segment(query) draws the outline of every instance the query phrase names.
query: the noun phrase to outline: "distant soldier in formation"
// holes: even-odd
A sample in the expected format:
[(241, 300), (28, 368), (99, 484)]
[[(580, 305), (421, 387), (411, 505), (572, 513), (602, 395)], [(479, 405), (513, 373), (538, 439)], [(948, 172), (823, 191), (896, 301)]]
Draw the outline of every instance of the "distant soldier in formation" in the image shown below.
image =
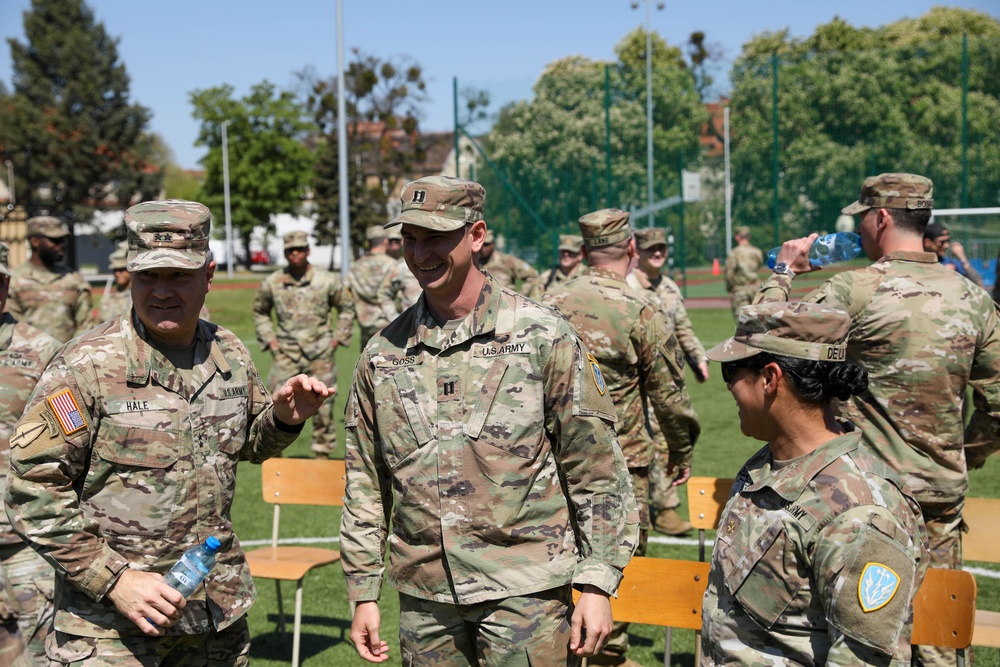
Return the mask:
[(726, 261), (725, 268), (725, 275), (726, 287), (731, 299), (733, 318), (737, 318), (739, 309), (743, 306), (751, 303), (760, 287), (760, 280), (757, 272), (764, 264), (764, 259), (762, 251), (750, 243), (750, 229), (745, 226), (735, 228), (734, 237), (737, 245), (733, 248)]
[[(13, 531), (5, 512), (0, 512), (0, 634), (0, 665), (46, 665), (45, 642), (54, 614), (53, 598), (55, 573), (52, 567)], [(25, 323), (15, 321), (10, 313), (5, 313), (0, 321), (0, 499), (6, 490), (10, 453), (10, 440), (31, 394), (47, 365), (60, 349), (61, 343), (45, 333)], [(5, 304), (11, 275), (8, 266), (8, 245), (0, 242), (0, 311)]]
[[(618, 209), (604, 209), (582, 216), (579, 221), (588, 268), (579, 276), (548, 292), (542, 301), (560, 312), (579, 334), (586, 348), (600, 366), (608, 393), (614, 404), (617, 416), (616, 429), (631, 477), (640, 513), (640, 537), (636, 555), (644, 555), (650, 522), (647, 502), (649, 495), (649, 469), (654, 457), (654, 445), (646, 426), (645, 400), (659, 421), (669, 448), (667, 473), (672, 484), (683, 484), (689, 478), (693, 449), (700, 431), (698, 419), (686, 391), (681, 353), (671, 327), (657, 306), (627, 284), (625, 278), (636, 252), (628, 213)], [(602, 654), (591, 662), (602, 665), (635, 665), (625, 654), (628, 646), (627, 625), (618, 623)]]
[(405, 260), (400, 258), (387, 272), (378, 291), (377, 300), (382, 306), (387, 320), (391, 322), (401, 313), (414, 304), (420, 296), (422, 290), (418, 281), (407, 266)]
[(127, 243), (124, 248), (118, 247), (109, 257), (109, 268), (112, 272), (112, 277), (100, 300), (98, 308), (98, 318), (102, 323), (127, 312), (131, 307), (131, 292), (130, 288), (131, 276), (127, 269)]
[(61, 264), (65, 256), (66, 244), (69, 233), (58, 219), (50, 216), (38, 216), (27, 220), (27, 237), (33, 253), (27, 262), (13, 270), (7, 307), (15, 319), (31, 325), (64, 342), (92, 328), (97, 323), (93, 316), (92, 294), (89, 284), (80, 274), (67, 268)]
[(551, 289), (579, 275), (584, 270), (583, 259), (583, 240), (581, 236), (566, 234), (559, 236), (559, 257), (558, 264), (542, 273), (532, 284), (528, 296), (537, 300), (541, 299), (542, 295)]
[(515, 289), (523, 294), (527, 294), (531, 291), (532, 285), (538, 278), (538, 272), (525, 261), (495, 248), (495, 236), (492, 230), (488, 230), (485, 243), (479, 253), (478, 265), (480, 269), (486, 271), (502, 285), (511, 289)]
[(388, 323), (386, 311), (379, 299), (378, 291), (387, 273), (397, 262), (387, 254), (387, 233), (379, 224), (366, 229), (366, 237), (368, 245), (368, 253), (356, 261), (351, 267), (346, 279), (346, 284), (351, 291), (355, 306), (355, 314), (360, 328), (362, 344), (366, 343), (376, 332)]
[[(317, 378), (331, 388), (337, 385), (335, 354), (338, 347), (350, 345), (356, 308), (353, 299), (336, 274), (313, 266), (308, 261), (310, 250), (307, 231), (293, 231), (284, 235), (284, 255), (289, 265), (282, 270), (271, 274), (260, 283), (253, 305), (254, 320), (257, 338), (262, 350), (271, 350), (273, 361), (268, 377), (269, 390), (274, 391), (290, 378), (301, 373)], [(329, 458), (336, 445), (336, 429), (333, 417), (333, 401), (327, 401), (313, 417), (313, 431), (311, 448), (318, 458)], [(337, 312), (336, 330), (331, 327), (331, 314)], [(277, 329), (272, 319), (272, 311), (277, 318)]]
[[(635, 231), (638, 259), (637, 267), (625, 278), (628, 284), (656, 304), (673, 330), (679, 344), (698, 381), (703, 383), (709, 376), (708, 360), (704, 348), (695, 334), (683, 302), (683, 296), (678, 285), (662, 272), (668, 253), (665, 231), (659, 228), (646, 228)], [(649, 471), (650, 507), (653, 528), (659, 532), (671, 535), (681, 535), (691, 530), (691, 525), (676, 512), (681, 502), (673, 477), (668, 473), (670, 452), (661, 432), (655, 413), (646, 410), (656, 452)]]
[[(402, 191), (402, 211), (390, 224), (403, 226), (404, 256), (425, 291), (416, 304), (369, 341), (357, 364), (347, 408), (347, 483), (340, 535), (348, 599), (356, 602), (350, 637), (361, 657), (374, 663), (389, 660), (378, 604), (386, 570), (388, 584), (399, 590), (399, 654), (392, 662), (407, 665), (572, 666), (599, 649), (612, 627), (610, 602), (635, 545), (638, 517), (625, 464), (614, 430), (614, 411), (599, 368), (564, 318), (504, 287), (478, 269), (473, 258), (485, 238), (484, 189), (477, 183), (437, 175), (413, 181)], [(572, 587), (581, 593), (574, 605)]]
[[(938, 255), (924, 251), (923, 238), (932, 211), (933, 185), (930, 179), (916, 174), (887, 173), (865, 179), (858, 200), (844, 209), (843, 214), (860, 216), (859, 230), (864, 250), (873, 264), (866, 268), (837, 273), (801, 299), (847, 311), (852, 320), (846, 356), (869, 372), (868, 391), (838, 403), (838, 415), (858, 425), (870, 449), (902, 477), (921, 507), (930, 544), (930, 567), (959, 568), (962, 564), (962, 514), (968, 487), (968, 470), (980, 468), (1000, 446), (1000, 326), (996, 306), (986, 292), (939, 263)], [(785, 242), (778, 254), (773, 274), (764, 284), (756, 302), (787, 301), (795, 274), (812, 270), (807, 254), (816, 235)], [(921, 647), (916, 651), (922, 664), (956, 664), (955, 651)], [(963, 413), (971, 387), (973, 410), (968, 420)]]

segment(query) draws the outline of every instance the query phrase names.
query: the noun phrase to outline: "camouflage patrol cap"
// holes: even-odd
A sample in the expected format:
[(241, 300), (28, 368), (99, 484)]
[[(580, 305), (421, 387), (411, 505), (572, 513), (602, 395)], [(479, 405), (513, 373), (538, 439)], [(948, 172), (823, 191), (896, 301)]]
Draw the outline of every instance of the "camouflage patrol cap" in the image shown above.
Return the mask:
[(128, 234), (127, 269), (132, 272), (158, 268), (199, 269), (204, 265), (208, 256), (211, 215), (210, 210), (202, 204), (185, 200), (145, 201), (126, 210), (124, 219)]
[(865, 178), (858, 201), (842, 209), (842, 213), (846, 215), (861, 214), (872, 208), (931, 209), (933, 204), (933, 185), (931, 180), (923, 176), (907, 173), (886, 173), (876, 176)]
[(585, 247), (594, 248), (614, 245), (629, 238), (632, 233), (628, 212), (613, 207), (592, 212), (580, 217), (578, 222)]
[(36, 216), (27, 220), (27, 237), (44, 236), (48, 238), (62, 238), (68, 236), (69, 232), (58, 218), (50, 216)]
[(387, 239), (387, 231), (380, 225), (371, 225), (366, 230), (366, 240), (371, 241)]
[(297, 248), (308, 248), (309, 244), (308, 233), (305, 231), (298, 230), (286, 233), (283, 237), (283, 248), (286, 250)]
[(11, 273), (9, 269), (9, 246), (5, 243), (0, 241), (0, 275), (11, 276)]
[(566, 234), (559, 236), (559, 243), (558, 250), (576, 253), (581, 251), (583, 244), (583, 238), (579, 235)]
[(666, 245), (667, 243), (665, 230), (658, 228), (645, 228), (634, 231), (638, 248), (645, 250), (660, 245)]
[(388, 229), (383, 228), (386, 239), (392, 241), (392, 240), (401, 241), (401, 231), (400, 226), (396, 226)]
[(851, 322), (850, 315), (844, 311), (817, 304), (802, 302), (768, 302), (740, 307), (735, 335), (712, 348), (706, 353), (709, 359), (721, 362), (730, 362), (754, 356), (763, 352), (789, 357), (811, 360), (840, 362), (846, 360), (846, 344)]
[(109, 255), (109, 269), (113, 271), (118, 270), (127, 270), (127, 250), (117, 249)]
[(495, 244), (495, 235), (492, 229), (487, 229), (487, 231), (484, 240), (484, 245)]
[(416, 180), (406, 185), (401, 194), (402, 211), (394, 219), (385, 225), (385, 229), (405, 223), (440, 231), (450, 231), (459, 229), (468, 223), (473, 223), (483, 219), (485, 196), (485, 189), (479, 184), (474, 182), (447, 176), (431, 176)]
[(747, 226), (739, 226), (734, 229), (734, 235), (739, 236), (745, 237), (749, 237), (751, 232), (750, 228)]

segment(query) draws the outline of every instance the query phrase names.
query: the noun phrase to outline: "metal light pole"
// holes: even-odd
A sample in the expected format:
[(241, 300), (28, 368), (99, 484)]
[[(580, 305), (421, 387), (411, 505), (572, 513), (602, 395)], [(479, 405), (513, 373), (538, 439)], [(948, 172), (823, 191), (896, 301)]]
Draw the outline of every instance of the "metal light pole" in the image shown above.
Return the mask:
[(230, 200), (229, 168), (228, 157), (228, 148), (227, 127), (230, 121), (226, 120), (221, 122), (222, 140), (223, 165), (224, 203), (226, 239), (227, 265), (227, 277), (232, 280), (234, 273), (234, 247), (232, 235), (232, 230)]
[(338, 158), (339, 188), (340, 194), (339, 203), (341, 261), (341, 276), (346, 279), (349, 268), (349, 236), (350, 224), (348, 178), (348, 162), (347, 149), (345, 89), (343, 23), (342, 0), (337, 0), (337, 51), (338, 77), (337, 81), (338, 103)]
[[(646, 7), (646, 21), (645, 25), (646, 47), (645, 57), (646, 63), (646, 103), (647, 137), (647, 206), (651, 207), (654, 201), (654, 192), (653, 169), (654, 161), (653, 138), (653, 108), (652, 85), (652, 52), (651, 29), (651, 0), (644, 0)], [(648, 228), (654, 226), (654, 213), (650, 212), (647, 224)], [(631, 4), (632, 9), (637, 9), (639, 5), (638, 0), (634, 0)], [(663, 10), (665, 3), (657, 2), (657, 10)]]

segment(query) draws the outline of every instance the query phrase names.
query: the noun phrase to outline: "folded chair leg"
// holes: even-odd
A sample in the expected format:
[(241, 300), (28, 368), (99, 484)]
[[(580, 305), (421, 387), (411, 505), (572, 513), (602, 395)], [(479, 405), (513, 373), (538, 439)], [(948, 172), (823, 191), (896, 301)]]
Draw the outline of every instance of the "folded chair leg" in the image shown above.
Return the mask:
[(283, 636), (286, 632), (285, 620), (283, 608), (283, 604), (281, 588), (281, 581), (275, 578), (278, 613), (278, 629)]
[(292, 667), (298, 667), (299, 663), (300, 649), (301, 616), (302, 606), (302, 600), (303, 578), (297, 581), (295, 604), (295, 619), (293, 644)]
[(672, 627), (666, 627), (665, 632), (664, 662), (664, 667), (670, 667), (672, 650)]

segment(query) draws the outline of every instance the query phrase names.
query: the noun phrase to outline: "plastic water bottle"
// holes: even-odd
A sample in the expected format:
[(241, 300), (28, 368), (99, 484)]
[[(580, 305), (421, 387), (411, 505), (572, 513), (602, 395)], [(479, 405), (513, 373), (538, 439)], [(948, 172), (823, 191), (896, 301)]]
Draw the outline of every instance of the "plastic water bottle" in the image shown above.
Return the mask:
[[(809, 262), (814, 267), (819, 267), (839, 262), (847, 261), (855, 258), (861, 253), (862, 249), (860, 236), (852, 232), (837, 232), (818, 237), (813, 243), (809, 251)], [(768, 268), (774, 268), (780, 247), (775, 247), (768, 252), (766, 262)]]
[(204, 543), (189, 548), (165, 576), (166, 583), (180, 592), (186, 598), (190, 596), (204, 580), (214, 566), (217, 552), (220, 546), (220, 542), (215, 536), (209, 536)]

